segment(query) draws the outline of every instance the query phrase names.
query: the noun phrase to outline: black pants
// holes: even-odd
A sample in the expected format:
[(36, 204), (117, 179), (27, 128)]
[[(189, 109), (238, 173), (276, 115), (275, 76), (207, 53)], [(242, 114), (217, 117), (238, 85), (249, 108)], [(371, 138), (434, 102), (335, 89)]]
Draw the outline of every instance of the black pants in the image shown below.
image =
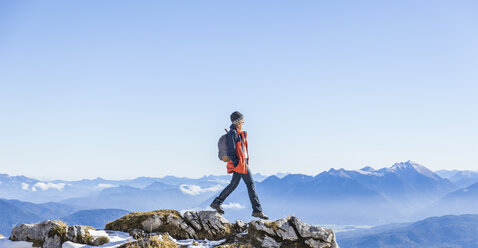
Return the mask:
[(234, 172), (230, 183), (220, 194), (219, 196), (215, 198), (213, 202), (216, 204), (221, 205), (225, 200), (236, 188), (240, 182), (241, 177), (245, 184), (246, 184), (249, 196), (252, 206), (254, 212), (262, 212), (261, 205), (255, 188), (255, 184), (250, 171), (247, 167), (247, 174), (245, 174)]

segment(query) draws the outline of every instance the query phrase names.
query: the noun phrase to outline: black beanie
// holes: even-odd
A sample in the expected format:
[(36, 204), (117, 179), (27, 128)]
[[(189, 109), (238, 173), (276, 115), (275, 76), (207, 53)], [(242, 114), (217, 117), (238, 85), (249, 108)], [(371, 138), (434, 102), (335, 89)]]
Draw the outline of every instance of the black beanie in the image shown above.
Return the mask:
[(230, 117), (232, 123), (234, 124), (238, 122), (239, 121), (245, 117), (240, 113), (241, 112), (236, 111), (232, 113)]

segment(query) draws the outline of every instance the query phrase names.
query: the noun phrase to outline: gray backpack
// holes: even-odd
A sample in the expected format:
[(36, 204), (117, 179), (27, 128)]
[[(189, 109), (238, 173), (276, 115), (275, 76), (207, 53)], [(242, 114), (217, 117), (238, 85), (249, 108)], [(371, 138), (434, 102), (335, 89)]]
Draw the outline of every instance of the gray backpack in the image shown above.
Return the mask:
[(226, 133), (219, 138), (218, 145), (218, 157), (221, 161), (226, 162), (230, 161), (227, 155), (227, 135), (228, 131), (229, 130), (225, 129)]

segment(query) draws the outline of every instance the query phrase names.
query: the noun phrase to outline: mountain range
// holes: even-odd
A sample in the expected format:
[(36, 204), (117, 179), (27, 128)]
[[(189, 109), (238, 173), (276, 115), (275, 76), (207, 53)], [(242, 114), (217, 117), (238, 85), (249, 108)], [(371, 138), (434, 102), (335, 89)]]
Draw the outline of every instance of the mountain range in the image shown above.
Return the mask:
[[(476, 206), (478, 195), (478, 186), (473, 184), (463, 188), (450, 180), (464, 174), (457, 171), (439, 171), (444, 177), (413, 161), (407, 161), (394, 164), (389, 167), (377, 169), (365, 167), (358, 170), (330, 169), (314, 176), (299, 174), (278, 174), (267, 177), (254, 173), (258, 194), (265, 212), (272, 218), (276, 219), (293, 215), (300, 215), (306, 222), (319, 224), (364, 225), (379, 225), (393, 222), (414, 221), (436, 215), (471, 213), (478, 213), (472, 206)], [(168, 176), (160, 178), (146, 177), (124, 180), (107, 180), (102, 178), (67, 181), (58, 180), (46, 182), (22, 176), (10, 176), (0, 173), (0, 198), (8, 198), (17, 200), (1, 200), (0, 213), (12, 212), (12, 217), (2, 223), (8, 227), (17, 222), (16, 216), (23, 216), (25, 222), (56, 217), (74, 220), (90, 221), (95, 224), (94, 215), (108, 212), (112, 213), (119, 209), (126, 212), (147, 211), (158, 209), (174, 209), (193, 210), (206, 209), (212, 201), (230, 181), (231, 175), (215, 176), (205, 176), (197, 179)], [(226, 210), (225, 218), (248, 220), (252, 219), (250, 204), (245, 185), (242, 182), (228, 198), (223, 206)], [(97, 212), (81, 212), (75, 215), (79, 211), (99, 211)], [(109, 209), (101, 213), (100, 209)]]

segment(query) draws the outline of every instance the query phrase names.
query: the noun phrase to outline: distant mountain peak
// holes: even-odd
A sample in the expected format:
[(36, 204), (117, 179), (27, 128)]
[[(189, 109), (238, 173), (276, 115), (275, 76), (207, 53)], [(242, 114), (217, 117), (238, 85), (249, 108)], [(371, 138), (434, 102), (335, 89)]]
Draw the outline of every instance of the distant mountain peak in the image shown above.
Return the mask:
[(404, 172), (412, 170), (423, 175), (432, 178), (437, 179), (440, 177), (432, 171), (427, 168), (426, 167), (415, 162), (410, 160), (409, 160), (405, 162), (396, 163), (389, 169), (396, 172)]
[(376, 170), (372, 167), (370, 166), (366, 166), (360, 169), (361, 171), (372, 172)]
[(341, 168), (337, 170), (333, 168), (331, 168), (328, 172), (328, 174), (341, 177), (350, 178), (350, 175), (348, 173), (345, 169)]

